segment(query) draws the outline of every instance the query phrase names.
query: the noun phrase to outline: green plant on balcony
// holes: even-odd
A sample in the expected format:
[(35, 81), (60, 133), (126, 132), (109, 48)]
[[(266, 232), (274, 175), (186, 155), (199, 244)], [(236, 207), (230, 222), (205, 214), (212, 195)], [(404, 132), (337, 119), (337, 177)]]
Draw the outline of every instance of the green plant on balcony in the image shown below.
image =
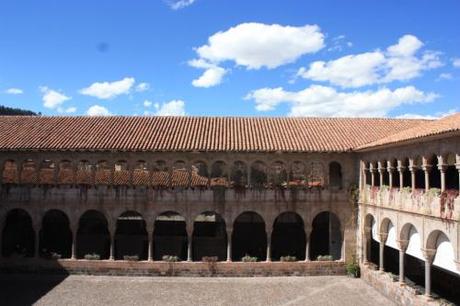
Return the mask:
[(170, 262), (178, 262), (179, 260), (178, 256), (168, 255), (164, 255), (162, 258), (163, 261)]
[(124, 260), (129, 261), (139, 261), (139, 256), (137, 255), (124, 255), (123, 258)]
[(84, 259), (89, 260), (100, 260), (100, 255), (95, 253), (91, 253), (93, 254), (86, 254), (84, 257)]
[(353, 261), (347, 264), (346, 267), (347, 275), (351, 277), (356, 278), (360, 277), (360, 267), (354, 259)]
[(280, 259), (281, 262), (293, 262), (297, 261), (297, 260), (296, 256), (292, 256), (288, 255), (289, 256), (281, 256)]
[(320, 255), (317, 257), (317, 261), (333, 261), (333, 259), (332, 255)]
[(247, 254), (241, 259), (243, 263), (244, 262), (257, 262), (258, 258), (254, 256), (251, 256)]

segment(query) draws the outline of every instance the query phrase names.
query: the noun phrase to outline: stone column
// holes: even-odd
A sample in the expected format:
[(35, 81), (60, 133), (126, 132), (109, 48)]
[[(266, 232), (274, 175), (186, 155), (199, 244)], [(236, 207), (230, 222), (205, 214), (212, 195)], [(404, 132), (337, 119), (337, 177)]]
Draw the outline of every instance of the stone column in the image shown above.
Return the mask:
[(227, 262), (231, 262), (232, 260), (232, 230), (227, 230), (227, 256), (226, 260)]
[(188, 262), (192, 262), (193, 261), (192, 254), (192, 234), (190, 234), (188, 235), (187, 246), (187, 260)]
[(311, 231), (313, 230), (309, 227), (305, 227), (304, 230), (305, 230), (306, 240), (305, 260), (306, 262), (309, 261), (310, 261), (309, 253), (310, 245)]
[(72, 241), (71, 254), (71, 258), (72, 260), (76, 260), (77, 258), (76, 252), (77, 244), (76, 242), (77, 232), (76, 228), (72, 228)]
[(436, 251), (435, 249), (422, 249), (423, 255), (425, 259), (425, 296), (430, 297), (431, 295), (431, 270), (432, 262), (433, 262)]
[(379, 161), (379, 166), (377, 170), (379, 174), (379, 179), (380, 187), (384, 185), (384, 171), (386, 171), (386, 169), (381, 166)]
[(401, 191), (404, 187), (404, 171), (405, 167), (401, 166), (398, 166), (397, 171), (398, 169), (399, 175), (400, 186), (399, 187)]
[(405, 253), (407, 249), (408, 243), (408, 241), (406, 240), (397, 240), (397, 241), (399, 248), (399, 281), (402, 285), (403, 284), (405, 279), (405, 275), (404, 268), (405, 270), (404, 263)]
[(413, 166), (409, 166), (409, 170), (411, 174), (411, 191), (414, 192), (416, 187), (415, 184), (415, 167)]
[(441, 192), (444, 192), (446, 189), (446, 171), (447, 165), (438, 165), (438, 168), (440, 172), (441, 186)]
[(269, 231), (267, 231), (267, 241), (266, 258), (266, 262), (271, 262), (271, 232)]
[(368, 264), (369, 251), (370, 247), (369, 245), (371, 237), (371, 227), (364, 227), (364, 232), (362, 244), (363, 244), (363, 256), (362, 261), (364, 264)]
[(393, 188), (393, 178), (394, 168), (390, 166), (391, 167), (387, 167), (387, 169), (389, 176), (389, 187), (390, 189)]
[(388, 235), (387, 233), (379, 233), (379, 241), (380, 239), (379, 248), (379, 270), (383, 272), (384, 270), (384, 251), (385, 243), (387, 239)]
[(369, 169), (371, 176), (371, 187), (374, 187), (375, 185), (375, 168), (373, 168), (372, 164)]
[(112, 230), (110, 232), (110, 251), (109, 260), (114, 260), (114, 255), (115, 249), (114, 251), (115, 242), (114, 235), (115, 237), (115, 232), (116, 231)]
[(432, 165), (424, 165), (422, 168), (424, 172), (425, 176), (425, 191), (428, 191), (430, 188), (429, 174), (431, 170)]
[(153, 229), (149, 229), (147, 232), (148, 236), (148, 261), (153, 261), (154, 259), (154, 255), (153, 257), (154, 252), (153, 247)]

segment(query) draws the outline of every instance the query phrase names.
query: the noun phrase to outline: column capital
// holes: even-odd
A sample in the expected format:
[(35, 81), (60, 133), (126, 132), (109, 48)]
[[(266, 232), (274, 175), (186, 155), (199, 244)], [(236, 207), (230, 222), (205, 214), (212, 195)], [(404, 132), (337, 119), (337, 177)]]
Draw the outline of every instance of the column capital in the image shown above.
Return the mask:
[(385, 233), (381, 232), (379, 233), (378, 234), (378, 235), (380, 242), (384, 244), (386, 241), (388, 237), (388, 233)]
[(436, 253), (436, 249), (428, 249), (422, 248), (421, 250), (425, 259), (425, 261), (430, 263), (431, 265), (433, 261)]
[(395, 172), (396, 168), (391, 166), (389, 167), (387, 167), (387, 171), (390, 173), (391, 173)]
[(409, 241), (407, 240), (398, 240), (395, 242), (397, 242), (399, 249), (400, 250), (404, 252), (406, 252), (408, 245)]
[(404, 171), (406, 168), (407, 167), (398, 165), (396, 168), (398, 172), (404, 172)]
[(408, 168), (410, 172), (414, 172), (418, 167), (413, 165), (409, 165)]
[(432, 167), (432, 165), (425, 164), (427, 165), (423, 165), (422, 168), (423, 171), (427, 172), (431, 171)]
[(445, 172), (447, 169), (448, 165), (446, 164), (439, 164), (437, 168), (442, 172)]

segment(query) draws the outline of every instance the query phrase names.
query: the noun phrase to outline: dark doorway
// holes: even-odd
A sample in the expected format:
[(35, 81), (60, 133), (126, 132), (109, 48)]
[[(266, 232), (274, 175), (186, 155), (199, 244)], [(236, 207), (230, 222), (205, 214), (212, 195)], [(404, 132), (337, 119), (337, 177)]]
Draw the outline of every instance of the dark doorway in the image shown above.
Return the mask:
[(286, 212), (279, 215), (276, 219), (274, 223), (272, 235), (272, 251), (271, 258), (275, 261), (279, 261), (281, 256), (295, 256), (297, 260), (305, 260), (306, 244), (306, 240), (303, 220), (299, 215), (293, 212)]
[(87, 255), (92, 254), (96, 254), (100, 256), (100, 259), (108, 259), (110, 254), (110, 235), (106, 218), (101, 212), (94, 210), (89, 210), (80, 217), (77, 235), (77, 258), (83, 258)]
[(2, 255), (5, 257), (10, 257), (14, 256), (21, 257), (34, 257), (35, 238), (35, 234), (32, 223), (32, 219), (27, 212), (21, 209), (12, 209), (7, 215), (5, 225), (2, 234)]
[(146, 260), (148, 255), (148, 235), (146, 229), (146, 225), (145, 221), (141, 215), (134, 211), (127, 211), (118, 217), (117, 222), (115, 236), (115, 259), (124, 259), (124, 256), (137, 256), (141, 260)]
[(313, 225), (311, 237), (310, 258), (314, 260), (321, 255), (331, 255), (334, 261), (341, 258), (342, 241), (342, 236), (340, 226), (340, 222), (337, 216), (330, 212), (323, 212), (318, 214), (313, 221)]
[(254, 212), (245, 212), (238, 216), (234, 223), (232, 238), (232, 244), (233, 248), (232, 253), (232, 261), (241, 261), (241, 258), (247, 255), (257, 257), (258, 261), (266, 260), (267, 237), (265, 229), (265, 223), (262, 217), (258, 214)]
[(329, 165), (329, 183), (331, 187), (334, 187), (340, 189), (342, 188), (342, 172), (341, 165), (337, 162), (331, 162)]
[(199, 215), (195, 221), (194, 224), (192, 248), (193, 261), (202, 261), (203, 257), (217, 256), (219, 261), (223, 261), (226, 260), (227, 254), (227, 238), (225, 221), (223, 219), (220, 215), (213, 212), (206, 212)]
[(72, 240), (72, 233), (69, 224), (69, 220), (66, 214), (59, 210), (49, 210), (43, 218), (42, 225), (40, 232), (40, 242), (39, 247), (41, 256), (46, 257), (50, 257), (53, 253), (60, 255), (61, 258), (71, 258)]
[(154, 260), (162, 260), (163, 256), (167, 255), (172, 256), (176, 256), (181, 260), (187, 260), (187, 235), (185, 219), (177, 213), (173, 212), (165, 212), (157, 217), (155, 222), (154, 237)]

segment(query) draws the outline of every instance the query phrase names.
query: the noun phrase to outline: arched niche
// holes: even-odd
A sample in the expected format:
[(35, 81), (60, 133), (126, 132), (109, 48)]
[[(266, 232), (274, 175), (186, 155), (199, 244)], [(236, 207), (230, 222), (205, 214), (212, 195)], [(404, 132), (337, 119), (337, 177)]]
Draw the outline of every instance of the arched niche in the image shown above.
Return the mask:
[(18, 182), (19, 175), (18, 174), (18, 168), (17, 163), (13, 160), (6, 160), (3, 165), (2, 182), (5, 184), (17, 184)]
[(154, 247), (154, 260), (162, 260), (163, 256), (176, 256), (181, 260), (187, 259), (187, 244), (188, 242), (185, 218), (176, 212), (170, 211), (161, 214), (156, 218), (154, 226), (154, 237), (153, 241)]
[(39, 246), (41, 257), (51, 257), (55, 254), (57, 254), (62, 258), (71, 258), (72, 240), (72, 234), (68, 217), (62, 210), (53, 209), (46, 212), (42, 220), (42, 226), (40, 232), (40, 241)]
[(209, 174), (207, 164), (203, 161), (197, 161), (192, 164), (191, 171), (191, 187), (198, 188), (205, 188), (208, 186), (209, 182)]
[(33, 257), (35, 248), (35, 233), (30, 215), (24, 209), (13, 209), (7, 213), (2, 233), (2, 255), (5, 257)]
[(231, 186), (237, 189), (240, 188), (244, 188), (246, 187), (248, 183), (247, 178), (248, 180), (248, 171), (247, 166), (244, 162), (240, 161), (237, 161), (233, 163), (231, 171)]
[(176, 161), (173, 165), (171, 183), (173, 188), (186, 188), (190, 186), (190, 172), (185, 162), (183, 161)]
[(295, 256), (297, 260), (305, 260), (306, 244), (306, 238), (303, 219), (295, 212), (285, 212), (276, 217), (273, 227), (271, 246), (272, 246), (271, 253), (272, 260), (277, 261), (283, 256)]
[(22, 184), (37, 184), (38, 182), (38, 178), (37, 174), (38, 174), (36, 162), (31, 159), (27, 159), (22, 163), (21, 170), (21, 178), (20, 180)]
[(268, 184), (268, 181), (267, 168), (264, 162), (260, 161), (256, 161), (252, 163), (251, 168), (250, 176), (252, 188), (253, 187), (257, 189), (266, 188)]
[(333, 260), (337, 260), (341, 259), (342, 249), (342, 236), (340, 220), (333, 212), (325, 211), (320, 213), (313, 219), (310, 246), (310, 258), (314, 260), (321, 256), (328, 255), (332, 256)]
[(68, 160), (61, 160), (58, 165), (58, 169), (57, 180), (58, 184), (67, 185), (73, 184), (75, 181), (74, 168), (73, 170), (72, 162)]
[(279, 189), (286, 188), (287, 186), (287, 178), (288, 180), (287, 170), (285, 164), (281, 161), (276, 161), (271, 164), (270, 179), (270, 185), (274, 188)]
[(39, 182), (40, 184), (49, 185), (55, 184), (55, 178), (56, 164), (51, 160), (43, 160), (41, 163), (39, 173)]
[(76, 179), (76, 183), (80, 185), (92, 185), (93, 183), (93, 172), (94, 168), (88, 160), (82, 160), (78, 162), (77, 166)]
[(342, 189), (342, 168), (340, 164), (340, 163), (334, 161), (329, 164), (329, 186), (333, 188)]
[(228, 178), (228, 171), (226, 163), (223, 161), (217, 161), (212, 164), (211, 169), (211, 178), (210, 185), (213, 186), (222, 186), (226, 187), (229, 185)]
[(232, 238), (232, 261), (241, 261), (242, 257), (248, 255), (253, 257), (257, 257), (258, 261), (264, 260), (266, 259), (267, 237), (265, 229), (265, 223), (262, 217), (255, 212), (248, 211), (241, 214), (235, 219), (233, 227)]

